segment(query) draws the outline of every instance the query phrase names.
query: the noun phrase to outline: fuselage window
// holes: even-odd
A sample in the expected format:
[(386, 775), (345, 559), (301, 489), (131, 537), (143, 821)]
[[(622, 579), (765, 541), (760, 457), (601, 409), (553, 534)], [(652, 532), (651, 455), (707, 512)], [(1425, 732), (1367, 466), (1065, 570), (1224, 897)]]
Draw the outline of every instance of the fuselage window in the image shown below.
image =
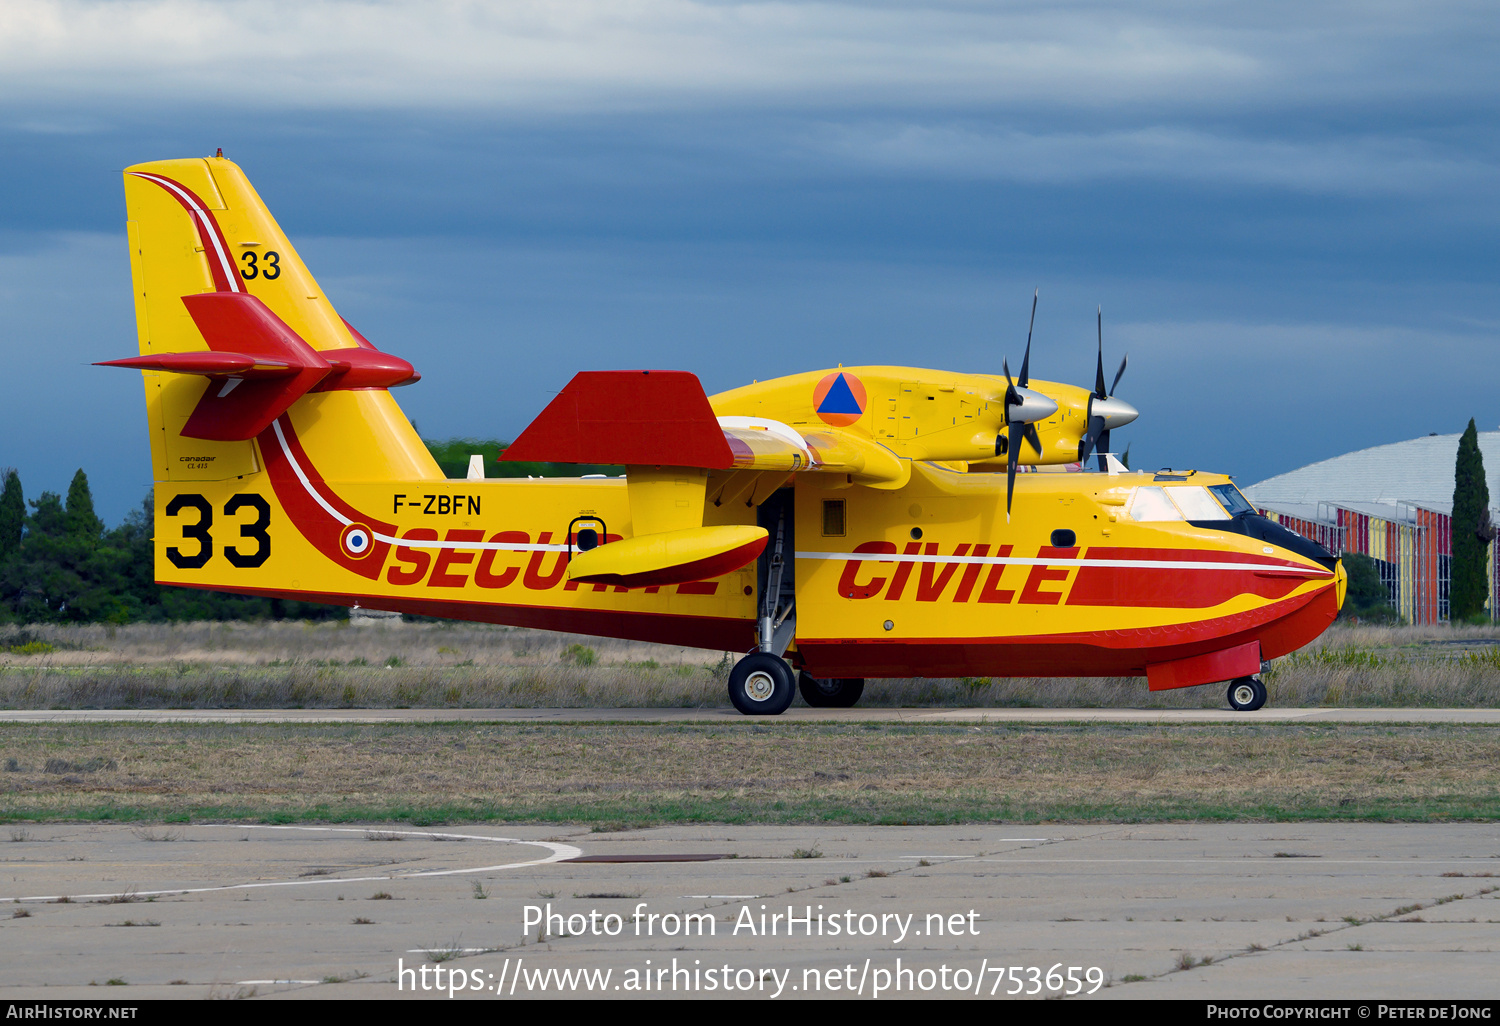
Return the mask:
[(845, 500), (823, 500), (823, 536), (828, 537), (843, 537), (846, 533), (846, 511)]

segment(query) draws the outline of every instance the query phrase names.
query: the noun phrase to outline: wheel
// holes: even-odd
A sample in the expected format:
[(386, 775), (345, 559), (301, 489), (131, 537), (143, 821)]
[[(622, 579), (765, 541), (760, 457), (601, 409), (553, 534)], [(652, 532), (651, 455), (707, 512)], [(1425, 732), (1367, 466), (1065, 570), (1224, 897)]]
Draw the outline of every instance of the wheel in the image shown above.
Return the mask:
[(842, 678), (818, 680), (803, 672), (798, 672), (798, 688), (809, 706), (818, 707), (849, 708), (856, 704), (863, 691), (865, 683), (864, 678)]
[(789, 707), (795, 694), (794, 678), (790, 667), (780, 658), (765, 652), (755, 652), (741, 659), (731, 670), (728, 686), (730, 700), (743, 715), (778, 715)]
[(1257, 678), (1245, 677), (1230, 682), (1227, 695), (1230, 707), (1237, 711), (1253, 711), (1261, 708), (1267, 699), (1267, 690), (1265, 684)]

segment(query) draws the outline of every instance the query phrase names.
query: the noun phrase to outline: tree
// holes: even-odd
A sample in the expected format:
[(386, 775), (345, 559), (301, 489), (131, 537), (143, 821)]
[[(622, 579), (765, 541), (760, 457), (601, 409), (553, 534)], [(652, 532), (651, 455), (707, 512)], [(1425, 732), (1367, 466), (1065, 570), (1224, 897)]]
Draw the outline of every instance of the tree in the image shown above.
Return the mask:
[(471, 453), (483, 455), (486, 478), (508, 478), (534, 476), (574, 477), (586, 474), (605, 474), (611, 476), (624, 473), (624, 467), (601, 465), (581, 465), (538, 462), (506, 462), (496, 459), (511, 443), (495, 439), (477, 439), (470, 437), (441, 440), (423, 439), (424, 443), (447, 478), (466, 478)]
[(1488, 595), (1487, 547), (1496, 535), (1489, 518), (1489, 496), (1475, 422), (1472, 418), (1460, 440), (1457, 454), (1452, 519), (1452, 547), (1450, 595), (1450, 622), (1463, 622), (1482, 614)]
[(66, 506), (66, 533), (71, 537), (97, 542), (102, 534), (104, 525), (95, 513), (90, 489), (84, 472), (81, 468), (76, 471), (69, 488)]
[(6, 472), (3, 490), (0, 494), (0, 562), (16, 552), (20, 547), (26, 515), (25, 504), (21, 485), (17, 471), (12, 468)]
[(1390, 604), (1389, 590), (1382, 580), (1375, 560), (1368, 555), (1346, 551), (1340, 556), (1347, 575), (1345, 599), (1339, 615), (1345, 619), (1356, 618), (1369, 621), (1392, 622), (1398, 619), (1396, 611)]

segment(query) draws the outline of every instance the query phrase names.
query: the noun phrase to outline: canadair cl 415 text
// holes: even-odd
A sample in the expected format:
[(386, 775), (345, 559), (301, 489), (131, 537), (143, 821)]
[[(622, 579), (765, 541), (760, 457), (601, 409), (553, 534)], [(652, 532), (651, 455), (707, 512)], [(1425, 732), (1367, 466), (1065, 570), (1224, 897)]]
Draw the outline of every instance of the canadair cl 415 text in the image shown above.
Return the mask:
[(333, 308), (238, 166), (220, 157), (139, 164), (124, 173), (139, 355), (108, 363), (143, 372), (155, 483), (156, 575), (162, 583), (743, 652), (729, 679), (730, 698), (743, 713), (779, 714), (799, 690), (812, 706), (851, 706), (870, 677), (1145, 675), (1152, 690), (1228, 681), (1230, 704), (1250, 710), (1265, 702), (1262, 662), (1307, 644), (1334, 620), (1343, 597), (1345, 574), (1334, 555), (1258, 515), (1226, 476), (1199, 472), (1131, 473), (1109, 454), (1110, 434), (1137, 415), (1106, 383), (1101, 346), (1093, 389), (1031, 380), (1028, 345), (1018, 374), (955, 373), (896, 366), (839, 367), (782, 377), (707, 397), (694, 374), (654, 369), (579, 372), (504, 453), (502, 459), (625, 466), (623, 477), (446, 480), (389, 390), (418, 380), (412, 364), (376, 349)]

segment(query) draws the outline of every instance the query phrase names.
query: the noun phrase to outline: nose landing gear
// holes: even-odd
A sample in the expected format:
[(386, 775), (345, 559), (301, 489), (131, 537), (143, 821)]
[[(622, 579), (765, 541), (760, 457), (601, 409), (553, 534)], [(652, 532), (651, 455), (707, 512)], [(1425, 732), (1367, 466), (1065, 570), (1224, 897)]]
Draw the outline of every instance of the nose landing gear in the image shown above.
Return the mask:
[(1227, 697), (1231, 708), (1237, 711), (1252, 711), (1262, 708), (1267, 698), (1267, 690), (1265, 685), (1260, 679), (1253, 677), (1242, 677), (1231, 682), (1228, 688)]

